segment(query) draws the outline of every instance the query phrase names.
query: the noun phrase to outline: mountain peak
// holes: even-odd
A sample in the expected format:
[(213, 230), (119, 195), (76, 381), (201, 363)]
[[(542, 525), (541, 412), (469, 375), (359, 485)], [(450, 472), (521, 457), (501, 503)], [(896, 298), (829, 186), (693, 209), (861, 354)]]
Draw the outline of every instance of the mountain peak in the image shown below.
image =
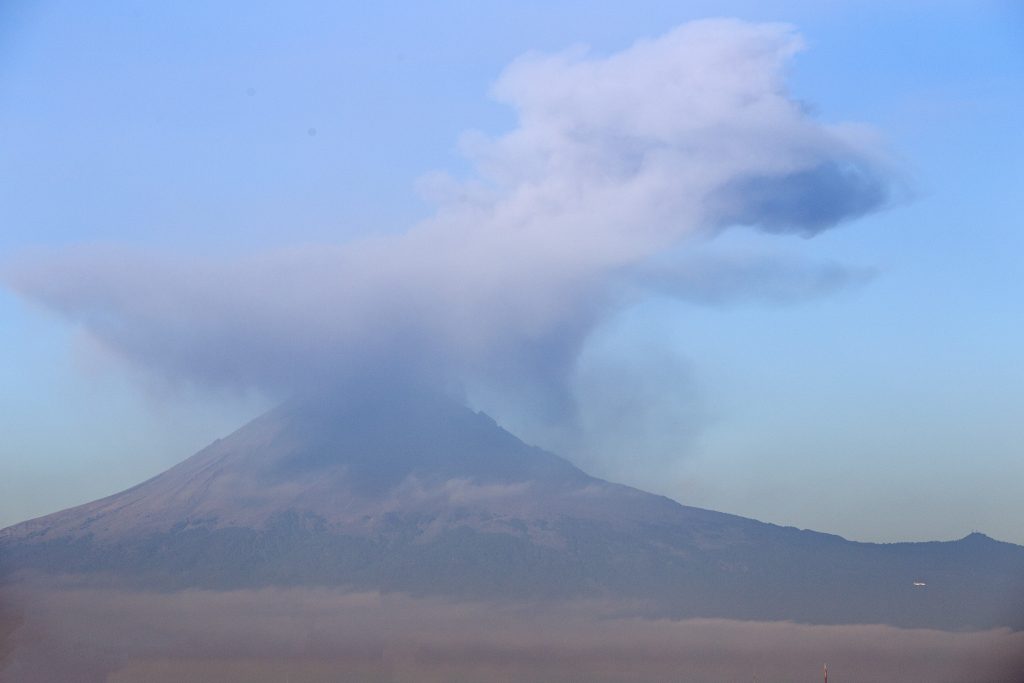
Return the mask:
[(464, 498), (468, 487), (503, 487), (537, 496), (552, 495), (561, 488), (598, 482), (561, 458), (520, 441), (485, 414), (472, 411), (447, 396), (418, 390), (391, 392), (370, 390), (357, 394), (350, 392), (320, 392), (289, 400), (160, 475), (119, 494), (11, 528), (7, 533), (24, 533), (46, 521), (51, 533), (90, 534), (106, 537), (162, 532), (183, 524), (212, 528), (265, 526), (272, 518), (295, 511), (350, 528), (361, 520), (393, 509), (443, 505), (455, 487)]
[(960, 543), (999, 543), (1001, 542), (981, 532), (973, 531), (959, 540)]
[[(417, 389), (395, 392), (375, 390), (358, 393), (330, 392), (293, 399), (261, 418), (275, 429), (274, 444), (281, 447), (272, 459), (273, 477), (289, 477), (311, 471), (327, 472), (343, 468), (347, 484), (357, 493), (379, 495), (411, 476), (433, 480), (468, 479), (484, 484), (528, 482), (553, 484), (586, 478), (583, 473), (559, 457), (523, 443), (483, 413), (470, 410), (446, 395)], [(241, 430), (230, 438), (246, 437)]]
[[(1007, 609), (1006, 592), (1024, 572), (1024, 549), (974, 533), (961, 542), (872, 545), (684, 506), (668, 499), (591, 477), (559, 457), (524, 443), (487, 417), (437, 393), (379, 385), (357, 392), (324, 392), (290, 400), (167, 471), (122, 493), (0, 531), (0, 579), (15, 572), (70, 573), (162, 587), (225, 587), (314, 584), (464, 597), (613, 597), (650, 602), (656, 614), (843, 623), (877, 623), (937, 627), (1023, 626), (1024, 609)], [(929, 578), (927, 594), (909, 588), (907, 576)]]

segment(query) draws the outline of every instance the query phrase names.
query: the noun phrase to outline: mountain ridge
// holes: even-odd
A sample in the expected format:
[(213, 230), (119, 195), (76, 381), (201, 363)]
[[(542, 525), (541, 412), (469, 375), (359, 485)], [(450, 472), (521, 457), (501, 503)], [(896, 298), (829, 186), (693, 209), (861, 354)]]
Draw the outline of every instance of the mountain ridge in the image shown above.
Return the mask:
[(837, 535), (780, 526), (700, 508), (590, 476), (562, 458), (522, 442), (485, 415), (433, 394), (321, 395), (286, 402), (155, 477), (112, 496), (0, 530), (0, 581), (27, 575), (73, 574), (143, 587), (216, 589), (277, 585), (331, 585), (455, 598), (546, 599), (602, 598), (647, 601), (650, 612), (673, 617), (699, 616), (837, 623), (875, 623), (955, 629), (1001, 626), (1024, 629), (1024, 548), (975, 533), (957, 541), (883, 544), (849, 541)]

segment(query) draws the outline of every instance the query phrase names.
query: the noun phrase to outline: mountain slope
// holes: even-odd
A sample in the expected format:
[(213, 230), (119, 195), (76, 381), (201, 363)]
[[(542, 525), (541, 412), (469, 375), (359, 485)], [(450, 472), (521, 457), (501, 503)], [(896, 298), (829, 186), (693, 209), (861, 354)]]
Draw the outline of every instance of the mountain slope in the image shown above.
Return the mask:
[(1024, 627), (1024, 549), (977, 534), (949, 543), (866, 544), (680, 505), (668, 499), (590, 477), (561, 458), (521, 442), (485, 416), (435, 395), (382, 393), (375, 396), (324, 395), (285, 404), (160, 475), (120, 494), (0, 530), (0, 574), (11, 580), (21, 573), (69, 573), (144, 587), (236, 587), (270, 585), (336, 585), (467, 598), (603, 598), (637, 600), (651, 614), (794, 620), (822, 623), (878, 623), (945, 628)]

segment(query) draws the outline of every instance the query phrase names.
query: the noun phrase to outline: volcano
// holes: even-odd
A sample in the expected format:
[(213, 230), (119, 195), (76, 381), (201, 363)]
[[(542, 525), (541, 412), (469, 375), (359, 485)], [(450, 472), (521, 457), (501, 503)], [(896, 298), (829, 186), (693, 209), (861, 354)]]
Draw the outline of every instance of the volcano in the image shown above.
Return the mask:
[(670, 499), (592, 477), (558, 456), (524, 443), (483, 414), (429, 392), (325, 394), (287, 402), (154, 478), (116, 495), (0, 530), (0, 581), (11, 582), (37, 575), (71, 575), (80, 580), (159, 589), (282, 586), (331, 586), (463, 599), (614, 599), (656, 616), (786, 620), (814, 623), (874, 623), (947, 629), (1024, 628), (1024, 547), (996, 541), (978, 533), (953, 542), (870, 544), (682, 505)]

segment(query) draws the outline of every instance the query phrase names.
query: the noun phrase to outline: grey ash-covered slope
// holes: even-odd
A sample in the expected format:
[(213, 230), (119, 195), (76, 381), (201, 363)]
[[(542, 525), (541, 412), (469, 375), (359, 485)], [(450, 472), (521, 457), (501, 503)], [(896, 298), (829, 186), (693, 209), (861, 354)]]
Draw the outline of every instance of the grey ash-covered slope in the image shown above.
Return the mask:
[(1004, 626), (1024, 629), (1024, 548), (975, 534), (955, 542), (868, 544), (681, 505), (669, 499), (591, 477), (559, 457), (521, 442), (486, 416), (434, 395), (413, 393), (355, 397), (323, 396), (284, 404), (149, 481), (108, 498), (0, 530), (0, 576), (10, 581), (32, 574), (74, 574), (141, 588), (231, 588), (273, 585), (330, 585), (465, 598), (604, 598), (629, 600), (656, 614), (835, 623), (884, 623), (953, 629)]

